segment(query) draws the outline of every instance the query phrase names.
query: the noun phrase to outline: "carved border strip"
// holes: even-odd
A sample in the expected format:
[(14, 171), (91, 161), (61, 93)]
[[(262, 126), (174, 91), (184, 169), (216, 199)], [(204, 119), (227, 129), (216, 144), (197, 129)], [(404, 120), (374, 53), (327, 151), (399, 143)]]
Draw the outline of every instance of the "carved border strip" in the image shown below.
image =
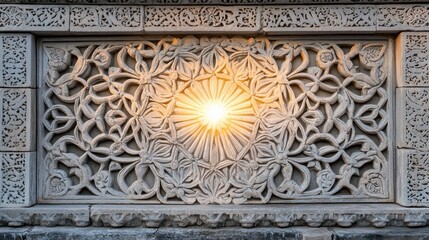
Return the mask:
[[(81, 5), (77, 6), (59, 5), (16, 5), (6, 4), (0, 6), (0, 19), (7, 19), (0, 23), (0, 31), (61, 32), (109, 32), (124, 33), (128, 32), (163, 33), (185, 33), (236, 32), (278, 34), (314, 33), (363, 32), (372, 32), (395, 33), (406, 30), (421, 31), (429, 30), (429, 4), (402, 4), (380, 5), (372, 4), (350, 5), (272, 5), (260, 6), (256, 5), (238, 6), (223, 6), (207, 5), (197, 6), (193, 5), (181, 6), (146, 6), (144, 10), (142, 5), (131, 6), (127, 5), (120, 6)], [(143, 16), (145, 10), (147, 16)]]
[(0, 37), (0, 87), (30, 87), (34, 88), (36, 84), (35, 78), (36, 72), (36, 63), (32, 59), (36, 54), (35, 39), (33, 35), (29, 34), (1, 34)]
[(310, 205), (296, 204), (297, 205), (241, 206), (183, 206), (179, 207), (175, 206), (145, 205), (138, 206), (132, 205), (99, 205), (95, 206), (81, 205), (60, 205), (54, 206), (40, 205), (29, 208), (8, 208), (0, 209), (0, 225), (17, 227), (26, 225), (37, 226), (82, 226), (141, 227), (158, 227), (162, 226), (177, 227), (184, 227), (196, 225), (215, 228), (224, 226), (227, 221), (229, 226), (240, 226), (244, 227), (265, 226), (287, 227), (292, 226), (308, 226), (312, 227), (327, 226), (334, 226), (349, 227), (353, 225), (378, 227), (393, 226), (421, 227), (428, 225), (429, 213), (429, 208), (407, 208), (398, 206), (394, 204), (337, 204), (333, 205), (321, 204)]
[(261, 11), (262, 7), (256, 6), (186, 6), (182, 7), (168, 6), (145, 7), (146, 14), (144, 31), (148, 32), (159, 33), (166, 33), (189, 32), (197, 31), (206, 32), (250, 32), (252, 33), (259, 32), (261, 28), (260, 24), (261, 20)]
[(70, 13), (70, 31), (75, 32), (141, 32), (143, 29), (143, 6), (86, 6), (82, 5), (80, 6), (71, 6)]
[[(282, 4), (293, 5), (313, 3), (320, 4), (332, 4), (333, 0), (237, 0), (168, 0), (72, 0), (74, 1), (66, 0), (0, 0), (0, 3), (33, 3), (46, 4), (67, 4), (72, 5), (89, 4), (112, 5), (160, 5), (202, 5), (200, 4), (209, 5), (215, 4), (230, 5), (237, 5), (260, 4), (272, 5), (273, 4)], [(377, 3), (417, 3), (419, 2), (423, 3), (428, 1), (426, 0), (336, 0), (336, 4)]]
[(9, 32), (14, 31), (26, 31), (37, 32), (48, 31), (63, 32), (69, 30), (69, 6), (63, 5), (42, 6), (40, 5), (0, 5), (0, 20), (0, 31), (5, 31)]
[[(404, 32), (399, 35), (396, 42), (397, 48), (397, 73), (396, 106), (397, 122), (396, 126), (397, 146), (397, 174), (398, 178), (397, 187), (397, 202), (404, 206), (429, 206), (429, 196), (426, 191), (429, 185), (429, 143), (428, 125), (429, 119), (429, 71), (428, 67), (429, 63), (429, 33), (423, 32)], [(420, 18), (421, 13), (415, 13), (407, 18), (412, 19)], [(427, 15), (425, 21), (420, 23), (427, 25)]]

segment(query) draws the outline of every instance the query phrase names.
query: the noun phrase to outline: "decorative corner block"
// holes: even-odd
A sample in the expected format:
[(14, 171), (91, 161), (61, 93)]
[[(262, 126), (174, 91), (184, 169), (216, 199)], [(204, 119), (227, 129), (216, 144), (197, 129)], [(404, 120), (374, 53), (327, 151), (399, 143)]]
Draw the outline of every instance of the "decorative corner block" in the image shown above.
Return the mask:
[(33, 35), (29, 34), (0, 34), (0, 87), (35, 87), (35, 77), (36, 79), (35, 70), (36, 69), (35, 62), (35, 40)]
[(429, 30), (429, 5), (417, 5), (400, 4), (396, 5), (377, 5), (377, 32), (398, 32), (406, 30)]
[(8, 153), (0, 153), (0, 187), (1, 191), (0, 194), (1, 198), (0, 207), (27, 207), (35, 204), (36, 188), (36, 152), (30, 152), (23, 153), (16, 152), (12, 152)]
[(404, 206), (416, 206), (429, 207), (429, 152), (423, 152), (415, 150), (411, 150), (399, 149), (397, 159), (398, 164), (397, 177), (397, 203)]
[(407, 148), (425, 151), (429, 151), (429, 88), (399, 88), (397, 91), (397, 102), (396, 106), (397, 118), (397, 126), (396, 130), (397, 140), (397, 146), (400, 148)]
[(171, 33), (195, 31), (196, 32), (245, 32), (256, 33), (260, 31), (261, 26), (260, 22), (261, 7), (255, 6), (232, 6), (228, 7), (222, 6), (186, 6), (182, 7), (176, 6), (149, 6), (145, 8), (145, 25), (144, 30), (147, 32)]
[(90, 6), (82, 5), (80, 6), (71, 6), (70, 25), (70, 30), (73, 32), (141, 32), (143, 29), (143, 6)]
[(336, 32), (375, 32), (376, 28), (376, 21), (375, 14), (376, 10), (374, 6), (327, 6), (318, 5), (314, 6), (265, 6), (262, 16), (263, 16), (263, 30), (267, 33), (307, 33), (327, 32), (331, 33)]
[(30, 89), (2, 88), (0, 91), (0, 147), (0, 151), (35, 151), (35, 116), (36, 111), (35, 108), (35, 89)]
[(407, 33), (402, 33), (398, 36), (396, 44), (397, 44), (397, 81), (399, 87), (405, 87), (422, 86), (429, 87), (429, 32), (405, 32)]
[(69, 6), (65, 5), (0, 5), (0, 31), (44, 31), (44, 32), (48, 31), (52, 32), (59, 31), (69, 31)]

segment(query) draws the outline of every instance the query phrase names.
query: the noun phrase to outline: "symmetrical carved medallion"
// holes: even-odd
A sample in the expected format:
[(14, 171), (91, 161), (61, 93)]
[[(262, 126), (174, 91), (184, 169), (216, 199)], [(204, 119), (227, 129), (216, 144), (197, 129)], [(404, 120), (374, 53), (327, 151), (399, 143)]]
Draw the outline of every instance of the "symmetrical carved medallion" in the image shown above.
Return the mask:
[(390, 196), (392, 161), (388, 151), (390, 100), (387, 91), (389, 84), (389, 50), (387, 41), (346, 41), (328, 42), (272, 40), (264, 38), (189, 37), (179, 38), (168, 37), (157, 41), (44, 43), (43, 98), (43, 157), (41, 161), (41, 201), (55, 200), (97, 202), (119, 201), (200, 204), (259, 203), (310, 200), (318, 199), (329, 202), (348, 201), (388, 201)]

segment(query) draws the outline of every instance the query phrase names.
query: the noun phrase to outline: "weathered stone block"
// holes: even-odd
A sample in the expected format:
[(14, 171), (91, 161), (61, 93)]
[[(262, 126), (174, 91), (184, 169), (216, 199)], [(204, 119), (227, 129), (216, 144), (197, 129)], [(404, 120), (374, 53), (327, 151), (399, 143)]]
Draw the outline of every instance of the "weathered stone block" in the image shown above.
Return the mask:
[(291, 34), (302, 33), (327, 32), (333, 33), (342, 32), (375, 32), (376, 28), (375, 7), (371, 5), (363, 6), (330, 6), (314, 5), (312, 6), (265, 6), (262, 14), (263, 22), (263, 28), (264, 32), (272, 34), (278, 33), (281, 34), (287, 33)]
[(397, 177), (397, 202), (404, 206), (429, 206), (429, 152), (423, 152), (415, 150), (411, 150), (399, 149), (397, 157)]
[(36, 112), (35, 105), (36, 97), (34, 89), (1, 88), (0, 89), (0, 151), (35, 151), (36, 133), (35, 122)]
[(399, 87), (422, 86), (429, 86), (429, 33), (425, 32), (406, 32), (399, 35), (396, 42), (397, 72), (397, 84)]
[(9, 226), (14, 227), (26, 225), (55, 226), (86, 226), (90, 224), (89, 215), (89, 205), (51, 205), (37, 205), (29, 208), (4, 208), (0, 209), (0, 226)]
[(255, 6), (236, 6), (232, 7), (220, 6), (170, 6), (149, 6), (145, 8), (145, 25), (144, 29), (146, 32), (163, 33), (177, 33), (189, 31), (208, 32), (258, 32), (261, 27), (260, 23), (261, 7)]
[(33, 205), (35, 203), (36, 189), (36, 152), (30, 152), (23, 153), (14, 152), (8, 153), (0, 153), (0, 190), (1, 188), (0, 197), (0, 207), (24, 207)]
[(82, 5), (80, 6), (72, 6), (70, 12), (70, 30), (76, 32), (139, 32), (143, 30), (143, 6), (88, 6)]
[(40, 31), (44, 32), (49, 31), (69, 31), (69, 6), (65, 5), (1, 5), (0, 8), (0, 29), (2, 31)]
[(429, 88), (397, 88), (397, 105), (396, 103), (397, 111), (396, 131), (397, 141), (397, 146), (400, 148), (406, 148), (422, 150), (426, 151), (429, 150)]
[(412, 4), (398, 4), (394, 5), (377, 5), (377, 32), (390, 32), (394, 31), (397, 32), (409, 30), (418, 31), (424, 31), (429, 30), (429, 5), (425, 4), (414, 5)]
[(29, 34), (18, 34), (0, 34), (0, 87), (35, 87), (36, 70), (35, 51), (35, 40), (33, 35)]

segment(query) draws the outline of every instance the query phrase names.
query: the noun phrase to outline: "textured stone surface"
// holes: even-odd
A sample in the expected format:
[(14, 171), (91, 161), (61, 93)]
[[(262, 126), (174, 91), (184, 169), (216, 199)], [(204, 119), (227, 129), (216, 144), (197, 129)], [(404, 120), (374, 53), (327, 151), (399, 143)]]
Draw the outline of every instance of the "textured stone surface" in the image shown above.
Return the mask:
[(90, 224), (89, 215), (89, 206), (83, 205), (69, 205), (51, 206), (38, 205), (28, 208), (6, 208), (0, 209), (0, 225), (14, 227), (26, 225), (43, 226), (86, 226)]
[(247, 228), (265, 226), (273, 226), (282, 227), (307, 225), (311, 227), (332, 226), (348, 227), (353, 226), (371, 226), (375, 227), (396, 226), (407, 226), (411, 227), (426, 226), (429, 213), (429, 208), (413, 209), (401, 207), (395, 204), (290, 204), (284, 205), (272, 204), (270, 205), (244, 205), (206, 206), (202, 205), (196, 206), (148, 205), (95, 205), (91, 207), (91, 220), (93, 226), (134, 227), (142, 226), (147, 227), (172, 226), (184, 227), (197, 225), (212, 228), (216, 227), (239, 226)]
[(80, 6), (72, 6), (70, 12), (70, 31), (81, 32), (139, 32), (143, 30), (143, 6), (86, 6), (82, 5)]
[[(23, 227), (21, 228), (0, 228), (0, 240), (21, 240), (25, 239), (32, 240), (51, 240), (62, 239), (85, 240), (89, 239), (100, 240), (114, 240), (119, 239), (130, 240), (134, 240), (138, 239), (143, 240), (161, 240), (180, 239), (195, 240), (199, 239), (212, 240), (218, 239), (227, 240), (257, 240), (261, 239), (272, 240), (306, 240), (305, 234), (310, 231), (315, 231), (315, 237), (318, 229), (304, 228), (298, 227), (286, 229), (266, 228), (249, 229), (235, 228), (229, 228), (218, 230), (195, 228), (180, 229), (174, 228), (144, 229), (129, 228), (119, 229), (93, 228), (93, 227), (81, 229), (68, 227), (59, 227), (53, 228), (39, 227), (29, 228)], [(337, 228), (319, 228), (321, 233), (330, 232), (333, 239), (340, 240), (411, 240), (425, 240), (429, 238), (429, 229), (411, 229), (396, 227), (382, 229), (360, 228), (349, 229)], [(319, 235), (320, 237), (315, 239), (320, 240), (324, 240), (323, 235)]]
[(0, 34), (0, 87), (35, 87), (36, 70), (35, 47), (35, 40), (33, 35), (29, 34)]
[(399, 35), (396, 41), (397, 52), (396, 58), (397, 56), (397, 85), (400, 87), (405, 87), (422, 86), (429, 87), (429, 33), (423, 32), (404, 32)]
[(397, 146), (401, 148), (406, 148), (422, 150), (426, 151), (429, 150), (429, 136), (428, 132), (429, 116), (429, 88), (397, 88), (397, 105), (396, 103), (397, 110), (396, 132), (397, 140)]
[[(388, 150), (388, 129), (389, 115), (387, 111), (389, 76), (388, 41), (303, 41), (297, 42), (285, 40), (271, 41), (265, 38), (189, 37), (180, 38), (164, 38), (154, 41), (114, 42), (99, 41), (84, 43), (47, 43), (43, 46), (46, 57), (44, 78), (43, 143), (45, 151), (40, 188), (43, 193), (43, 200), (50, 203), (60, 200), (75, 202), (83, 200), (93, 203), (127, 202), (142, 203), (230, 204), (299, 201), (347, 202), (360, 201), (391, 201), (391, 180), (392, 162)], [(214, 124), (206, 113), (215, 103), (226, 109), (226, 117)], [(82, 59), (75, 62), (70, 59)]]
[(376, 10), (373, 5), (361, 6), (333, 6), (311, 5), (306, 5), (302, 6), (265, 6), (262, 16), (263, 18), (263, 30), (267, 33), (284, 33), (293, 34), (305, 32), (307, 33), (311, 33), (315, 31), (320, 32), (338, 33), (339, 32), (375, 32), (376, 28)]
[(35, 137), (36, 129), (36, 111), (35, 107), (36, 103), (35, 89), (13, 88), (0, 88), (0, 151), (35, 151), (36, 135)]
[(30, 206), (35, 203), (36, 187), (36, 153), (22, 152), (15, 152), (13, 153), (0, 153), (0, 207), (15, 207)]
[(198, 31), (199, 32), (235, 32), (258, 32), (260, 28), (261, 7), (255, 6), (236, 6), (232, 7), (218, 6), (196, 6), (198, 7), (189, 6), (177, 7), (173, 6), (169, 7), (165, 6), (147, 6), (145, 9), (145, 24), (144, 29), (146, 32), (163, 33), (174, 33)]
[(429, 206), (429, 191), (428, 193), (429, 185), (429, 152), (424, 152), (413, 150), (408, 150), (402, 149), (398, 150), (397, 161), (398, 170), (397, 171), (398, 176), (397, 189), (397, 202), (402, 205), (407, 206)]
[(334, 0), (265, 0), (72, 0), (74, 1), (66, 0), (0, 0), (0, 3), (25, 3), (64, 4), (68, 4), (72, 5), (77, 4), (93, 4), (116, 5), (124, 5), (128, 4), (133, 5), (180, 5), (184, 4), (189, 5), (221, 4), (224, 5), (237, 5), (260, 4), (272, 5), (273, 4), (307, 4), (311, 3), (318, 4), (330, 4), (335, 3), (339, 4), (344, 3), (348, 4), (353, 3), (353, 4), (360, 3), (410, 3), (427, 2), (427, 0)]
[(0, 31), (30, 31), (34, 32), (47, 31), (69, 31), (69, 7), (65, 5), (57, 5), (59, 6), (51, 5), (0, 5), (0, 22)]
[(396, 5), (381, 5), (377, 6), (377, 32), (402, 31), (408, 30), (421, 31), (425, 31), (429, 30), (429, 5), (425, 4), (417, 5), (398, 4)]

